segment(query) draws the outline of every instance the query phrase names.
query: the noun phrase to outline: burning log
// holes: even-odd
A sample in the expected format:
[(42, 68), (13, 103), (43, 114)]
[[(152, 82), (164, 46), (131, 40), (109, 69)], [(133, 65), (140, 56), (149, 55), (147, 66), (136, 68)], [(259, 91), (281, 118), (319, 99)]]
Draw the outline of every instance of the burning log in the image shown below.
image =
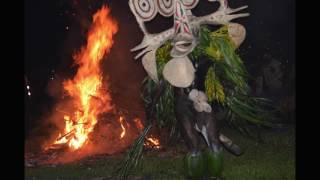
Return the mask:
[(63, 138), (66, 137), (75, 131), (75, 129), (73, 129), (73, 130), (63, 135), (56, 140), (59, 141)]

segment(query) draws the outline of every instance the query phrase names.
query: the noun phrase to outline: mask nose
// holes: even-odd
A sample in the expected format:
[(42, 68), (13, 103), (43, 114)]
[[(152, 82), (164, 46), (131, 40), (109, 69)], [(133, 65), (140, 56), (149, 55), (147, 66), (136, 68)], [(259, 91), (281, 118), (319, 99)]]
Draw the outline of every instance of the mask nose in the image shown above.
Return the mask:
[(185, 56), (193, 50), (193, 49), (196, 45), (196, 39), (193, 34), (192, 31), (186, 10), (181, 0), (175, 0), (174, 9), (174, 28), (175, 32), (173, 40), (173, 48), (171, 52), (171, 56), (174, 57), (180, 57)]
[(182, 0), (175, 0), (174, 11), (174, 23), (175, 35), (182, 34), (185, 36), (192, 36), (192, 33), (188, 18), (186, 11), (182, 2), (180, 1)]

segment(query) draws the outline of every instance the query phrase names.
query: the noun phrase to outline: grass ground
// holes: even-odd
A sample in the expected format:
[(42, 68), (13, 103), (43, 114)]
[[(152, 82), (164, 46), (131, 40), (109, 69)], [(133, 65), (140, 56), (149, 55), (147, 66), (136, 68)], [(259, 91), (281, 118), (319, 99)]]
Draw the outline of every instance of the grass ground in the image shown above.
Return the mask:
[[(263, 134), (264, 142), (259, 143), (253, 140), (244, 137), (233, 131), (224, 132), (230, 137), (239, 145), (245, 149), (245, 153), (241, 156), (237, 157), (225, 152), (224, 173), (226, 180), (295, 180), (295, 131), (291, 127), (289, 130), (281, 132), (266, 132)], [(63, 165), (38, 167), (30, 168), (25, 168), (25, 179), (34, 180), (42, 179), (46, 180), (81, 179), (96, 180), (117, 179), (113, 177), (117, 175), (116, 171), (123, 156), (122, 154), (115, 156), (105, 156), (90, 158), (73, 163)], [(184, 147), (179, 145), (175, 149), (175, 153), (168, 155), (164, 153), (154, 152), (150, 152), (145, 155), (142, 165), (133, 172), (129, 179), (136, 180), (148, 179), (152, 180), (165, 179), (165, 180), (184, 179), (182, 165)]]

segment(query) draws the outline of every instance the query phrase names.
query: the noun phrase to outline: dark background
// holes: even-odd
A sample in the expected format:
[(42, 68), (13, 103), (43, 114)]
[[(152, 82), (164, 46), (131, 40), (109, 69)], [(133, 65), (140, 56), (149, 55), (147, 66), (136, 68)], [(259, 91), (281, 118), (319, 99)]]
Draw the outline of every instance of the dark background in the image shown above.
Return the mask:
[[(32, 96), (25, 95), (25, 127), (26, 137), (36, 127), (51, 110), (57, 98), (48, 95), (47, 86), (54, 80), (58, 89), (57, 82), (61, 82), (62, 79), (69, 78), (75, 73), (75, 68), (72, 64), (72, 54), (85, 44), (86, 35), (93, 13), (104, 4), (109, 4), (112, 10), (112, 14), (119, 24), (119, 31), (116, 35), (114, 45), (103, 67), (106, 74), (110, 76), (111, 85), (115, 96), (118, 92), (118, 101), (124, 98), (134, 98), (129, 101), (139, 101), (139, 84), (145, 75), (140, 61), (133, 61), (133, 54), (129, 50), (140, 42), (143, 36), (133, 15), (130, 11), (126, 0), (111, 0), (107, 1), (91, 0), (57, 0), (53, 1), (33, 0), (25, 0), (25, 75), (31, 88)], [(242, 24), (247, 28), (247, 36), (245, 42), (240, 48), (240, 54), (253, 76), (258, 76), (262, 67), (271, 60), (265, 58), (267, 54), (281, 62), (284, 73), (288, 74), (283, 81), (289, 82), (281, 90), (280, 95), (294, 94), (295, 66), (295, 0), (261, 0), (257, 1), (243, 0), (229, 2), (230, 7), (235, 8), (246, 4), (250, 7), (243, 11), (251, 13), (249, 17), (233, 20)], [(147, 24), (147, 28), (152, 32), (162, 30), (172, 25), (172, 19), (167, 19), (157, 16), (155, 20)], [(211, 12), (216, 6), (208, 6), (207, 1), (201, 0), (198, 6), (193, 13), (201, 15)], [(135, 106), (139, 108), (139, 103), (133, 105), (128, 102), (122, 102), (124, 106)], [(268, 96), (274, 96), (269, 92)]]

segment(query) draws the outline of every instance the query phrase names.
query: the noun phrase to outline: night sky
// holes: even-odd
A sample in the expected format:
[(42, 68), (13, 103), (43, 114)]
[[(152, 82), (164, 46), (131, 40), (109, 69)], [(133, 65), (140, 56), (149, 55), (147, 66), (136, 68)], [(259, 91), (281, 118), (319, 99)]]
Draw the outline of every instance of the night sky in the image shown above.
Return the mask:
[[(142, 40), (143, 35), (130, 11), (126, 0), (106, 0), (102, 1), (96, 0), (56, 0), (52, 1), (34, 0), (25, 0), (25, 74), (31, 87), (32, 94), (31, 99), (26, 99), (26, 109), (29, 114), (26, 120), (26, 130), (30, 129), (44, 112), (50, 110), (54, 101), (47, 93), (46, 88), (49, 82), (58, 75), (65, 77), (71, 77), (74, 72), (72, 65), (72, 54), (82, 46), (85, 42), (86, 32), (89, 27), (92, 14), (103, 4), (110, 4), (112, 11), (112, 15), (118, 20), (120, 29), (115, 39), (114, 47), (110, 55), (116, 62), (118, 57), (123, 62), (122, 67), (127, 61), (131, 65), (130, 73), (136, 74), (132, 77), (136, 80), (143, 78), (144, 74), (141, 64), (133, 60), (133, 54), (128, 51)], [(295, 1), (291, 0), (261, 0), (257, 1), (247, 0), (234, 0), (229, 2), (230, 7), (238, 7), (244, 5), (249, 5), (249, 8), (244, 11), (251, 14), (249, 17), (233, 20), (244, 25), (247, 30), (247, 36), (245, 42), (240, 48), (240, 52), (242, 57), (249, 67), (253, 64), (263, 65), (263, 58), (265, 54), (270, 54), (287, 66), (293, 66), (295, 62)], [(157, 17), (157, 20), (165, 22), (162, 26), (155, 22), (151, 22), (147, 26), (150, 30), (159, 29), (164, 29), (172, 24), (168, 19)], [(210, 6), (207, 6), (206, 1), (201, 0), (199, 7), (195, 8), (195, 13), (202, 14), (210, 10)], [(119, 68), (122, 74), (129, 71), (124, 68)], [(109, 66), (105, 69), (110, 70), (115, 68)]]

